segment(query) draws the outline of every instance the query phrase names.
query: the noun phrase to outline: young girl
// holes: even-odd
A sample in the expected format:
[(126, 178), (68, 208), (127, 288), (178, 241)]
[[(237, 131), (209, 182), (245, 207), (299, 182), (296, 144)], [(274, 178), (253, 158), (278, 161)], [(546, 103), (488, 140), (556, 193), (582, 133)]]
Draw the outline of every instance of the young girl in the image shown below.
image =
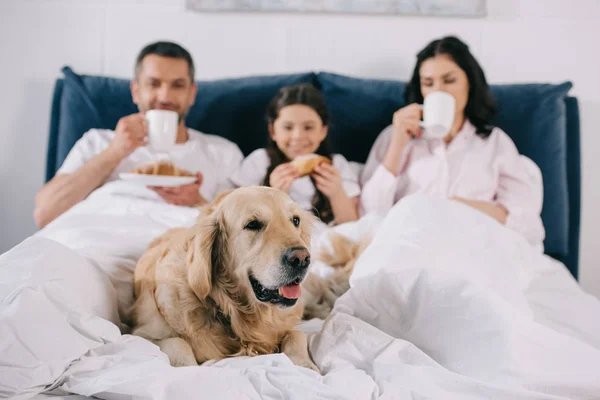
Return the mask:
[[(326, 105), (320, 92), (309, 83), (282, 88), (267, 107), (269, 138), (266, 149), (257, 149), (245, 159), (231, 178), (235, 186), (264, 185), (279, 189), (288, 193), (292, 199), (304, 208), (312, 211), (326, 224), (334, 223), (338, 224), (357, 220), (358, 216), (357, 204), (360, 191), (358, 171), (354, 170), (345, 158), (338, 154), (332, 154), (327, 137), (329, 117)], [(322, 163), (309, 175), (299, 178), (298, 169), (290, 162), (298, 157), (313, 153), (327, 157), (332, 161), (332, 165)]]

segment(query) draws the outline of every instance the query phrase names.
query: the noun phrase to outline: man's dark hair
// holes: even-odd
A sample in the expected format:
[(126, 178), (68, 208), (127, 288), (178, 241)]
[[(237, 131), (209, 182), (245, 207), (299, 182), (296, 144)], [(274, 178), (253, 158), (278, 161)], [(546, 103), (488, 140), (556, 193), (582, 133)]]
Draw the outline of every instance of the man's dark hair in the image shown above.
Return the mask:
[(192, 82), (194, 81), (195, 70), (193, 60), (189, 52), (179, 45), (172, 42), (161, 41), (149, 44), (143, 48), (136, 59), (135, 70), (135, 77), (137, 78), (143, 59), (147, 56), (153, 54), (164, 57), (183, 59), (188, 63), (189, 69), (189, 75)]

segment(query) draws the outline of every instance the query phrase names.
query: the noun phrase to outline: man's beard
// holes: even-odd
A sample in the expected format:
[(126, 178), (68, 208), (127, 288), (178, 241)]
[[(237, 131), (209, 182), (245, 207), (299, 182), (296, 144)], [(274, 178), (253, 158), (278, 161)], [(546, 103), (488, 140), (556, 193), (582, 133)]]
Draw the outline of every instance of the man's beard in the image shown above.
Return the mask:
[(178, 113), (178, 122), (180, 123), (186, 119), (189, 109), (181, 113)]

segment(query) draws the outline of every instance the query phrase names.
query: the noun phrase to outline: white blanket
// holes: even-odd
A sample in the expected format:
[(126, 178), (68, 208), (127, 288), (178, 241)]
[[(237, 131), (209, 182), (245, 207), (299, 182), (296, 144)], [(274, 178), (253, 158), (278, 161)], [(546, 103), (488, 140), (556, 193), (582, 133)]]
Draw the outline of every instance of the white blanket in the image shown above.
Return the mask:
[(533, 250), (523, 239), (484, 215), (456, 202), (412, 196), (397, 204), (382, 222), (376, 215), (338, 228), (345, 234), (358, 237), (369, 231), (377, 232), (372, 243), (356, 265), (350, 291), (339, 300), (332, 315), (324, 322), (313, 320), (301, 326), (310, 333), (310, 352), (324, 375), (293, 365), (284, 354), (230, 359), (189, 368), (170, 368), (167, 357), (148, 341), (119, 332), (118, 311), (131, 303), (131, 277), (135, 262), (151, 239), (170, 227), (194, 223), (197, 211), (163, 204), (141, 189), (134, 195), (119, 182), (96, 193), (35, 236), (0, 257), (0, 396), (32, 397), (35, 393), (75, 394), (111, 399), (141, 398), (304, 399), (442, 398), (447, 399), (574, 399), (597, 398), (600, 391), (600, 302), (580, 290), (563, 265)]

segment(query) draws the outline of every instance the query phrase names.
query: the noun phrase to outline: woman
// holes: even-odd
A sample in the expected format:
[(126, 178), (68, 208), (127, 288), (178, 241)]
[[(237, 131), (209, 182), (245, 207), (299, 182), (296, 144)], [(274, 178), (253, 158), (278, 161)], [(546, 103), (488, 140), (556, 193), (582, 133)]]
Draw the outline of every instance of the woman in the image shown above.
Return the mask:
[[(404, 196), (420, 193), (452, 199), (477, 209), (524, 236), (532, 245), (541, 246), (545, 233), (540, 216), (542, 204), (542, 178), (538, 167), (529, 159), (519, 154), (513, 142), (506, 133), (490, 124), (496, 110), (483, 70), (470, 52), (467, 45), (454, 36), (431, 41), (418, 55), (413, 74), (405, 93), (406, 106), (395, 112), (392, 125), (381, 132), (371, 151), (362, 175), (361, 211), (385, 213)], [(455, 114), (453, 126), (442, 140), (424, 140), (421, 124), (423, 98), (434, 91), (445, 91), (455, 98)]]

